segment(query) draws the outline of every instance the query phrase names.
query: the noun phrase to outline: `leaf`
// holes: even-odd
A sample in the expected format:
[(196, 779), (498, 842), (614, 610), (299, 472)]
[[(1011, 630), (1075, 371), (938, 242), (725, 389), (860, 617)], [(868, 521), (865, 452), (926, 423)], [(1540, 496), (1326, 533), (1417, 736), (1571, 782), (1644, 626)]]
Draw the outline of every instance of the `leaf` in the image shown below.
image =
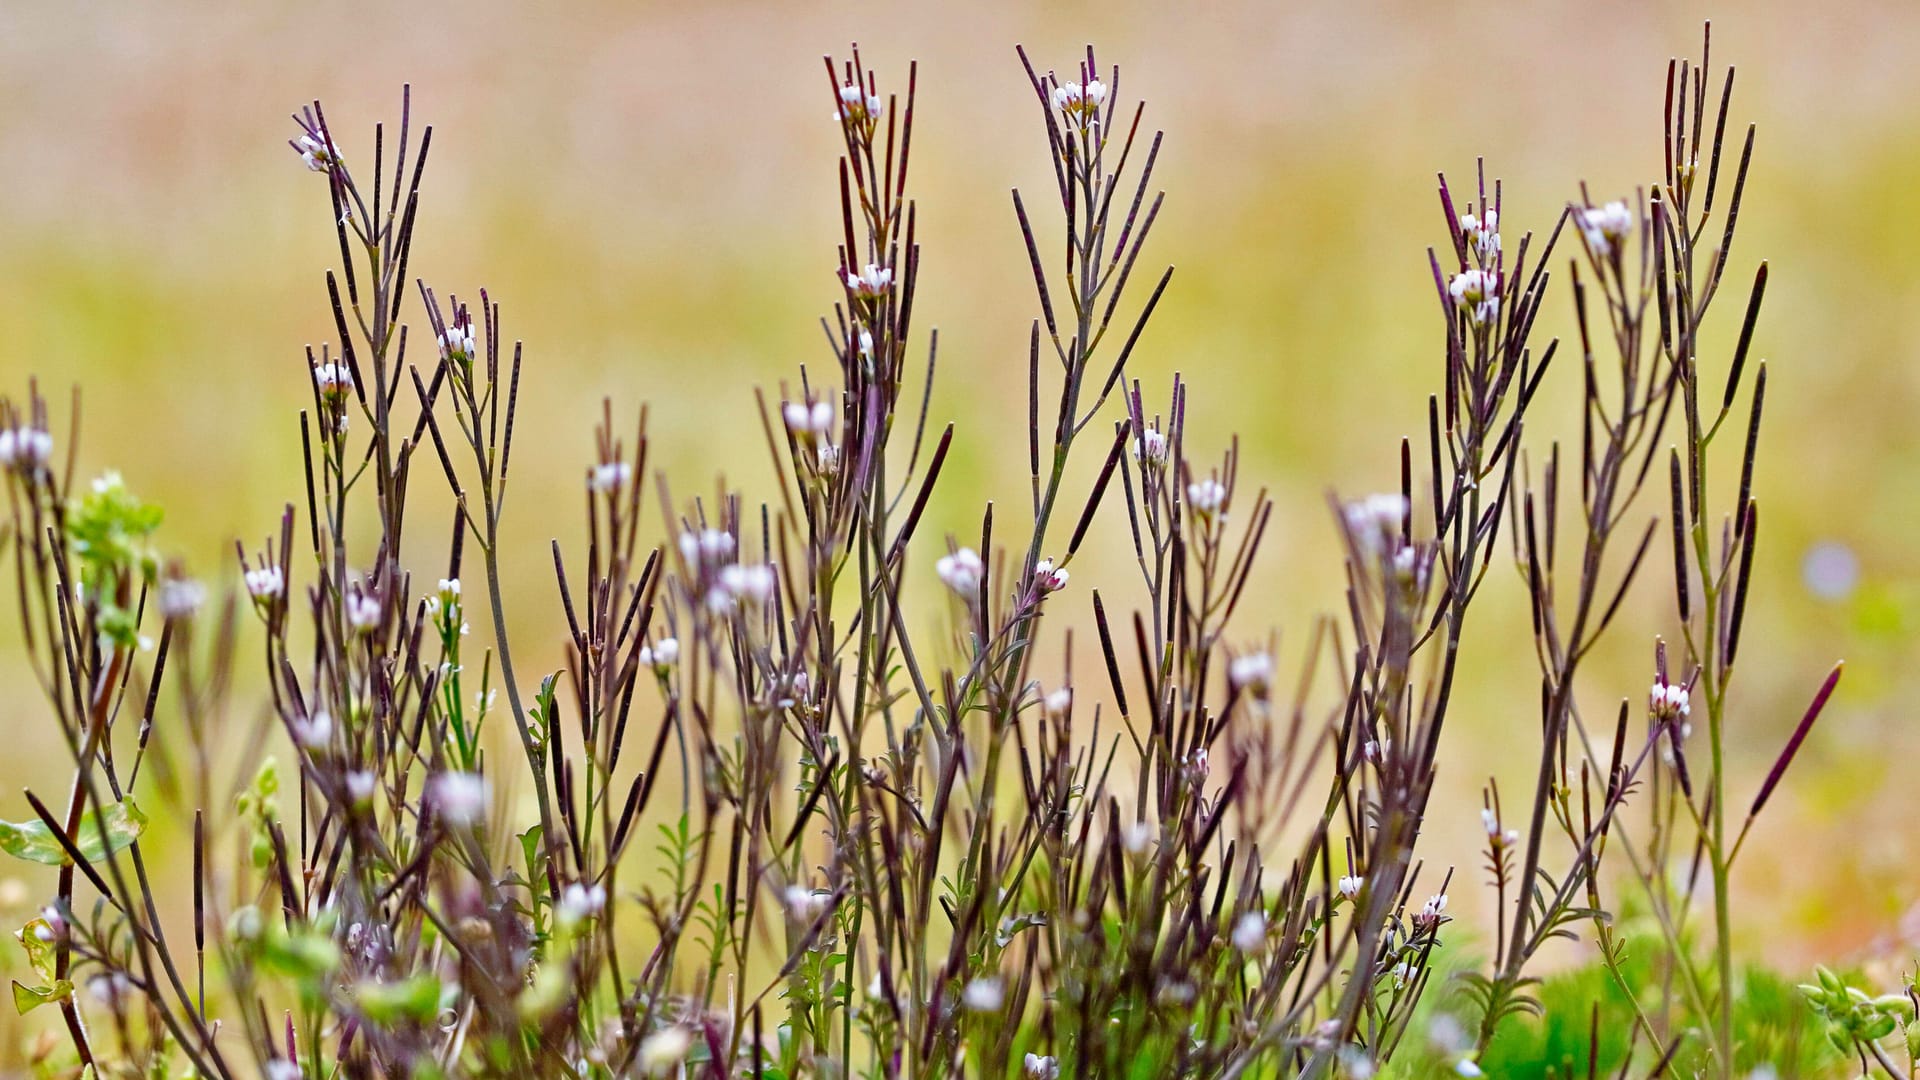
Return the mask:
[(57, 981), (50, 987), (29, 987), (16, 980), (12, 984), (15, 1007), (19, 1014), (23, 1015), (43, 1005), (62, 1001), (71, 996), (73, 989), (71, 982), (64, 980)]
[[(105, 816), (105, 831), (110, 850), (103, 846), (101, 832), (93, 812), (83, 814), (74, 844), (89, 863), (96, 863), (128, 847), (141, 836), (149, 821), (130, 798), (109, 807)], [(0, 849), (17, 858), (47, 866), (65, 866), (71, 862), (59, 841), (44, 821), (36, 820), (24, 823), (0, 822)]]
[(54, 972), (56, 963), (55, 933), (49, 921), (44, 917), (36, 917), (24, 925), (15, 935), (22, 945), (27, 954), (29, 964), (42, 979), (50, 983), (55, 980)]
[(410, 1020), (423, 1023), (433, 1019), (439, 1011), (443, 989), (438, 976), (426, 971), (401, 981), (388, 983), (363, 982), (356, 988), (355, 997), (362, 1014), (371, 1022), (384, 1026)]

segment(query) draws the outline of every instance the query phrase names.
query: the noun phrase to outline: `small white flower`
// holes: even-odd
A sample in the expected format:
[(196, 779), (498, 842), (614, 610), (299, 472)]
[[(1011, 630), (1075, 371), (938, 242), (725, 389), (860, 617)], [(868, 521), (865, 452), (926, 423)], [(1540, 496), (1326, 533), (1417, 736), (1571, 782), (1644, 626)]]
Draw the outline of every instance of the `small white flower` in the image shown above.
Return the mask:
[(1189, 484), (1187, 491), (1189, 505), (1201, 516), (1211, 516), (1224, 508), (1228, 497), (1227, 488), (1216, 479), (1209, 478)]
[(1154, 829), (1149, 823), (1141, 821), (1128, 824), (1121, 834), (1121, 842), (1124, 849), (1131, 854), (1142, 854), (1151, 844), (1154, 837)]
[(864, 327), (857, 332), (857, 348), (860, 355), (870, 361), (874, 358), (875, 345), (872, 333)]
[(1186, 758), (1184, 769), (1187, 780), (1196, 787), (1203, 785), (1210, 772), (1210, 755), (1208, 749), (1203, 746), (1193, 750)]
[(494, 689), (488, 689), (476, 693), (475, 706), (477, 712), (483, 714), (492, 708), (497, 699), (498, 691)]
[(1051, 96), (1054, 107), (1076, 124), (1083, 124), (1089, 119), (1095, 117), (1106, 99), (1108, 90), (1098, 79), (1089, 81), (1083, 86), (1075, 81), (1056, 85)]
[(1337, 884), (1337, 891), (1344, 897), (1351, 900), (1357, 897), (1364, 883), (1364, 878), (1356, 874), (1349, 874), (1340, 878)]
[(1458, 307), (1468, 312), (1474, 326), (1485, 326), (1496, 320), (1499, 314), (1501, 281), (1498, 271), (1474, 268), (1455, 274), (1449, 285), (1449, 292)]
[(1420, 912), (1415, 915), (1413, 921), (1416, 927), (1422, 929), (1430, 929), (1436, 927), (1442, 921), (1442, 917), (1448, 906), (1448, 897), (1443, 893), (1430, 896), (1425, 902)]
[(649, 646), (643, 646), (639, 655), (639, 663), (643, 666), (652, 668), (657, 674), (663, 675), (676, 664), (679, 657), (680, 647), (676, 638), (666, 637)]
[(1376, 764), (1385, 763), (1391, 751), (1391, 739), (1367, 740), (1362, 747), (1364, 760)]
[(1461, 1077), (1474, 1078), (1484, 1076), (1483, 1072), (1474, 1061), (1466, 1058), (1462, 1058), (1456, 1062), (1453, 1070), (1456, 1075)]
[(772, 568), (764, 564), (734, 565), (723, 567), (719, 575), (719, 587), (729, 599), (757, 604), (766, 602), (773, 594), (775, 586), (775, 576)]
[(354, 386), (351, 371), (347, 364), (330, 362), (317, 365), (311, 370), (322, 399), (340, 399)]
[(975, 597), (986, 571), (983, 561), (973, 549), (964, 547), (939, 559), (936, 564), (936, 572), (940, 580), (950, 589), (964, 598), (971, 599)]
[(1268, 924), (1264, 914), (1257, 911), (1249, 911), (1239, 918), (1231, 932), (1231, 941), (1236, 948), (1243, 952), (1251, 953), (1259, 949), (1265, 943)]
[(1023, 1080), (1057, 1080), (1060, 1070), (1056, 1057), (1038, 1055), (1030, 1052), (1025, 1054), (1023, 1065)]
[(1049, 719), (1061, 719), (1066, 717), (1072, 708), (1073, 692), (1070, 687), (1061, 687), (1047, 694), (1043, 700), (1043, 709)]
[(880, 298), (892, 288), (894, 274), (891, 268), (868, 262), (859, 273), (848, 271), (845, 275), (845, 284), (849, 291), (858, 299), (871, 301)]
[(294, 1062), (286, 1059), (275, 1058), (267, 1063), (265, 1074), (266, 1080), (303, 1080), (304, 1073), (300, 1066)]
[(266, 601), (278, 597), (284, 592), (285, 584), (283, 573), (278, 565), (270, 565), (246, 571), (243, 576), (245, 588), (251, 597), (257, 601)]
[(118, 1010), (133, 990), (133, 983), (124, 973), (114, 972), (110, 974), (98, 974), (88, 980), (88, 992), (101, 1005)]
[(982, 977), (970, 981), (962, 992), (962, 1004), (968, 1011), (985, 1013), (997, 1011), (1001, 1008), (1004, 997), (1001, 980), (996, 977)]
[(163, 583), (160, 592), (159, 602), (162, 615), (169, 619), (177, 619), (191, 616), (200, 607), (205, 597), (205, 588), (199, 582), (175, 577)]
[(1403, 961), (1394, 966), (1391, 972), (1396, 988), (1403, 987), (1414, 978), (1416, 971), (1415, 965), (1407, 961)]
[(1056, 567), (1052, 559), (1042, 559), (1036, 564), (1033, 575), (1033, 580), (1039, 593), (1044, 594), (1060, 591), (1066, 587), (1070, 576), (1066, 569)]
[(307, 167), (313, 172), (327, 172), (338, 159), (323, 133), (314, 130), (303, 132), (294, 142), (294, 147)]
[(438, 340), (442, 353), (449, 361), (470, 361), (477, 356), (477, 347), (470, 316), (463, 322), (456, 316), (456, 321), (448, 324)]
[(1397, 543), (1402, 525), (1408, 511), (1408, 503), (1405, 497), (1397, 493), (1377, 493), (1347, 504), (1344, 515), (1356, 542), (1366, 551), (1377, 552), (1386, 550), (1390, 543)]
[(435, 777), (432, 783), (432, 801), (440, 816), (456, 828), (468, 828), (479, 822), (485, 815), (490, 798), (490, 785), (483, 776), (462, 772), (444, 772)]
[(13, 429), (0, 430), (0, 469), (15, 471), (30, 478), (49, 462), (52, 452), (52, 437), (45, 431), (23, 425)]
[(696, 532), (691, 530), (682, 533), (678, 542), (682, 555), (689, 565), (697, 568), (703, 564), (718, 564), (730, 561), (736, 548), (735, 540), (730, 533), (720, 529), (708, 528)]
[(327, 711), (316, 711), (304, 720), (296, 720), (290, 725), (293, 736), (300, 746), (316, 753), (325, 750), (329, 745), (333, 729), (333, 720)]
[(1484, 830), (1489, 837), (1498, 837), (1501, 833), (1499, 821), (1494, 811), (1490, 808), (1483, 808), (1481, 815)]
[(1604, 258), (1610, 255), (1633, 230), (1636, 216), (1624, 200), (1613, 200), (1599, 207), (1587, 207), (1580, 211), (1580, 224), (1589, 247), (1596, 257)]
[(803, 402), (788, 402), (783, 409), (784, 420), (789, 429), (804, 442), (829, 435), (836, 425), (837, 412), (830, 402), (822, 400), (810, 404)]
[(352, 629), (360, 633), (369, 633), (376, 629), (381, 619), (382, 607), (376, 596), (364, 591), (356, 591), (349, 594), (344, 601), (346, 619)]
[(877, 120), (883, 112), (884, 104), (880, 97), (865, 93), (860, 86), (851, 83), (841, 86), (839, 93), (841, 118), (848, 123), (863, 123), (870, 120)]
[(348, 772), (345, 778), (345, 786), (349, 797), (356, 806), (370, 802), (376, 788), (377, 780), (373, 772), (362, 770)]
[(1264, 699), (1268, 692), (1274, 672), (1273, 658), (1267, 653), (1262, 651), (1244, 654), (1234, 657), (1228, 665), (1228, 681), (1233, 688), (1245, 691), (1257, 698)]
[(1155, 428), (1145, 428), (1135, 442), (1134, 451), (1136, 459), (1143, 468), (1156, 470), (1167, 465), (1170, 452), (1169, 444), (1165, 435)]
[(783, 898), (786, 906), (796, 922), (810, 924), (824, 914), (833, 901), (831, 892), (824, 890), (814, 890), (798, 884), (787, 886)]
[(1652, 685), (1649, 697), (1650, 712), (1654, 719), (1664, 721), (1683, 720), (1690, 715), (1690, 693), (1684, 684), (1670, 684), (1657, 678)]
[(1460, 215), (1458, 221), (1461, 232), (1468, 246), (1476, 252), (1483, 261), (1489, 261), (1501, 251), (1501, 240), (1498, 231), (1498, 211), (1487, 209), (1484, 219), (1470, 213)]
[(693, 1046), (693, 1036), (687, 1028), (675, 1024), (652, 1033), (643, 1040), (638, 1051), (638, 1060), (642, 1071), (649, 1075), (661, 1075), (680, 1063)]
[(559, 917), (566, 922), (575, 922), (600, 915), (605, 908), (607, 897), (605, 886), (598, 884), (588, 885), (576, 882), (567, 886), (563, 891), (559, 907)]
[(456, 578), (440, 579), (438, 586), (438, 593), (440, 601), (450, 607), (460, 598), (462, 589), (460, 580)]
[(588, 485), (590, 491), (601, 493), (616, 491), (625, 486), (632, 474), (632, 466), (626, 461), (614, 461), (600, 464), (594, 467), (589, 474)]

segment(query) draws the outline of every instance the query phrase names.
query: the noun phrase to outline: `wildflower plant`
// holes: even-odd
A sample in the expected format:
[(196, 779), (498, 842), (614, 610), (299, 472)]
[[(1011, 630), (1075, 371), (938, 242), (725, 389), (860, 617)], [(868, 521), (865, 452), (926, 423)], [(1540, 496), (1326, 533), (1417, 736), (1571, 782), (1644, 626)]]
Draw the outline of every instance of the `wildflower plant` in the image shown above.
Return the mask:
[[(27, 659), (73, 757), (66, 801), (0, 827), (0, 849), (58, 868), (46, 909), (18, 932), (36, 982), (14, 984), (22, 1011), (53, 1007), (68, 1041), (41, 1062), (98, 1076), (1369, 1076), (1376, 1067), (1476, 1074), (1504, 1028), (1540, 1008), (1534, 964), (1544, 943), (1586, 932), (1635, 1017), (1625, 1070), (1723, 1076), (1746, 1064), (1735, 1026), (1728, 874), (1750, 827), (1833, 690), (1830, 677), (1734, 834), (1724, 749), (1759, 516), (1751, 495), (1766, 367), (1754, 364), (1738, 497), (1714, 529), (1706, 482), (1716, 439), (1745, 387), (1764, 265), (1717, 397), (1706, 387), (1698, 331), (1726, 277), (1752, 131), (1723, 184), (1724, 90), (1709, 148), (1706, 65), (1670, 69), (1666, 171), (1649, 193), (1596, 205), (1584, 193), (1543, 233), (1520, 230), (1482, 169), (1464, 199), (1443, 177), (1444, 234), (1428, 255), (1438, 315), (1424, 439), (1405, 439), (1382, 494), (1329, 498), (1326, 515), (1344, 550), (1345, 612), (1316, 621), (1300, 653), (1236, 622), (1276, 506), (1244, 473), (1238, 443), (1192, 446), (1184, 378), (1153, 394), (1129, 373), (1173, 273), (1140, 270), (1163, 196), (1152, 187), (1162, 139), (1091, 49), (1063, 75), (1021, 53), (1054, 186), (1013, 193), (1037, 313), (1029, 326), (1027, 492), (987, 505), (975, 536), (925, 535), (956, 429), (929, 417), (938, 337), (916, 323), (922, 249), (910, 192), (917, 69), (889, 88), (857, 52), (825, 65), (840, 147), (826, 358), (757, 400), (777, 490), (687, 497), (650, 472), (645, 409), (622, 421), (607, 401), (576, 480), (585, 544), (503, 552), (524, 353), (486, 290), (464, 299), (408, 279), (431, 128), (348, 153), (317, 102), (289, 142), (319, 182), (341, 263), (324, 277), (335, 341), (304, 352), (303, 487), (218, 603), (157, 551), (159, 516), (115, 475), (81, 485), (38, 389), (0, 406), (6, 532)], [(1538, 784), (1519, 806), (1489, 784), (1481, 808), (1492, 926), (1460, 928), (1453, 898), (1472, 874), (1428, 865), (1424, 829), (1480, 587), (1508, 547), (1531, 604), (1540, 690)], [(1668, 510), (1680, 629), (1647, 694), (1629, 689), (1614, 724), (1587, 717), (1575, 684), (1660, 532), (1641, 510)], [(1584, 386), (1577, 514), (1564, 515), (1559, 446), (1528, 435), (1558, 345), (1534, 331), (1566, 260)], [(530, 673), (517, 662), (502, 581), (551, 564), (565, 667)], [(1840, 1043), (1878, 1055), (1912, 1008), (1828, 984), (1808, 990)], [(1632, 972), (1606, 891), (1622, 885), (1658, 924), (1670, 994)], [(409, 520), (417, 487), (445, 484), (444, 564), (423, 565)], [(1096, 528), (1124, 537), (1134, 565), (1116, 582), (1090, 582), (1070, 565)], [(192, 827), (190, 866), (155, 865), (143, 846), (152, 829)], [(230, 710), (236, 665), (253, 662), (270, 722)], [(1635, 508), (1672, 437), (1671, 505)], [(1687, 911), (1704, 873), (1716, 905), (1708, 956)], [(1483, 965), (1453, 960), (1462, 933), (1492, 940)], [(190, 891), (190, 924), (165, 917), (157, 895)], [(1090, 665), (1062, 625), (1091, 625)]]

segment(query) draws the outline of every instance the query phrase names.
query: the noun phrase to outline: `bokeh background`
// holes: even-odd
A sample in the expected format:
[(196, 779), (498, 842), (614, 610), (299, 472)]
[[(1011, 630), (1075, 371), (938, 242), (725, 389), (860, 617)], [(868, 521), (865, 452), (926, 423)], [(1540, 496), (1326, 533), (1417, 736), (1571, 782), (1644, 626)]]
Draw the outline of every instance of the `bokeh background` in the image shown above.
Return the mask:
[[(954, 459), (933, 509), (936, 526), (969, 532), (990, 497), (1019, 517), (1025, 500), (1024, 345), (1035, 306), (1007, 190), (1049, 185), (1045, 145), (1013, 45), (1064, 71), (1092, 39), (1168, 135), (1158, 181), (1169, 194), (1146, 259), (1179, 267), (1132, 371), (1160, 398), (1177, 370), (1193, 381), (1190, 447), (1222, 447), (1238, 431), (1248, 477), (1269, 486), (1280, 504), (1242, 630), (1253, 638), (1278, 625), (1290, 673), (1310, 618), (1339, 604), (1337, 556), (1322, 494), (1391, 487), (1401, 435), (1422, 433), (1439, 334), (1425, 249), (1443, 238), (1433, 174), (1469, 177), (1479, 154), (1506, 184), (1505, 234), (1546, 227), (1584, 179), (1598, 198), (1625, 194), (1658, 173), (1665, 60), (1697, 52), (1704, 9), (1689, 5), (1210, 4), (910, 5), (372, 4), (0, 5), (0, 388), (17, 395), (36, 374), (55, 400), (85, 387), (84, 469), (114, 468), (168, 512), (163, 544), (212, 581), (230, 582), (234, 538), (257, 544), (299, 489), (296, 411), (308, 401), (301, 346), (332, 337), (321, 274), (337, 260), (324, 185), (287, 150), (291, 110), (319, 96), (352, 158), (370, 158), (372, 122), (396, 119), (402, 82), (435, 132), (413, 269), (443, 292), (489, 288), (530, 357), (509, 606), (535, 648), (529, 668), (556, 667), (560, 622), (544, 541), (578, 536), (575, 492), (603, 395), (623, 420), (650, 401), (656, 460), (683, 492), (712, 491), (720, 476), (756, 495), (772, 492), (750, 390), (828, 363), (816, 319), (834, 299), (836, 133), (819, 57), (856, 41), (889, 88), (921, 61), (915, 176), (924, 249), (918, 322), (942, 335), (934, 415), (958, 422)], [(1768, 514), (1735, 709), (1736, 792), (1751, 792), (1831, 662), (1847, 659), (1847, 678), (1737, 870), (1743, 950), (1793, 970), (1817, 957), (1910, 963), (1909, 934), (1920, 932), (1920, 833), (1914, 830), (1920, 501), (1920, 199), (1920, 8), (1900, 3), (1734, 4), (1714, 22), (1714, 59), (1740, 65), (1733, 117), (1761, 129), (1733, 280), (1768, 258), (1773, 277), (1756, 343), (1773, 379), (1757, 488)], [(1443, 773), (1457, 816), (1435, 821), (1426, 856), (1475, 877), (1478, 788), (1492, 774), (1512, 793), (1529, 786), (1536, 678), (1522, 596), (1503, 571), (1467, 657)], [(21, 667), (12, 625), (0, 629), (0, 817), (25, 817), (21, 785), (57, 786), (66, 755)], [(1591, 707), (1645, 694), (1654, 635), (1673, 631), (1668, 571), (1657, 557), (1583, 690)], [(1134, 584), (1118, 519), (1074, 576), (1124, 598)], [(1535, 411), (1571, 416), (1579, 388), (1565, 363)], [(1743, 298), (1722, 300), (1708, 356), (1725, 357)], [(0, 902), (31, 908), (45, 885), (28, 874), (0, 884)], [(1571, 331), (1571, 301), (1560, 293), (1538, 338)]]

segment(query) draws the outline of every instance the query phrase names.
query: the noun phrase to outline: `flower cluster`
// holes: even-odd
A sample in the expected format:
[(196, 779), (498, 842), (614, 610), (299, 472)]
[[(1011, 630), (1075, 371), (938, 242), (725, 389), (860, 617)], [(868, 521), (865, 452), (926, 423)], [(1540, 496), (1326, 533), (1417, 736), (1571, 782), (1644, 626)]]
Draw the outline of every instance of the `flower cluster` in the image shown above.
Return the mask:
[(1596, 258), (1605, 258), (1614, 253), (1622, 242), (1634, 229), (1635, 216), (1624, 200), (1612, 200), (1599, 207), (1585, 207), (1579, 214), (1582, 233), (1590, 250)]
[(1083, 85), (1076, 82), (1061, 83), (1054, 87), (1051, 97), (1053, 105), (1071, 124), (1082, 127), (1096, 118), (1108, 95), (1108, 88), (1097, 79), (1090, 79)]
[(38, 473), (51, 460), (53, 443), (50, 433), (41, 429), (23, 425), (7, 430), (0, 430), (0, 471), (13, 471), (30, 478)]
[(1453, 276), (1449, 285), (1449, 292), (1456, 306), (1467, 314), (1472, 324), (1477, 327), (1485, 327), (1496, 321), (1499, 315), (1501, 282), (1499, 271), (1472, 267)]

